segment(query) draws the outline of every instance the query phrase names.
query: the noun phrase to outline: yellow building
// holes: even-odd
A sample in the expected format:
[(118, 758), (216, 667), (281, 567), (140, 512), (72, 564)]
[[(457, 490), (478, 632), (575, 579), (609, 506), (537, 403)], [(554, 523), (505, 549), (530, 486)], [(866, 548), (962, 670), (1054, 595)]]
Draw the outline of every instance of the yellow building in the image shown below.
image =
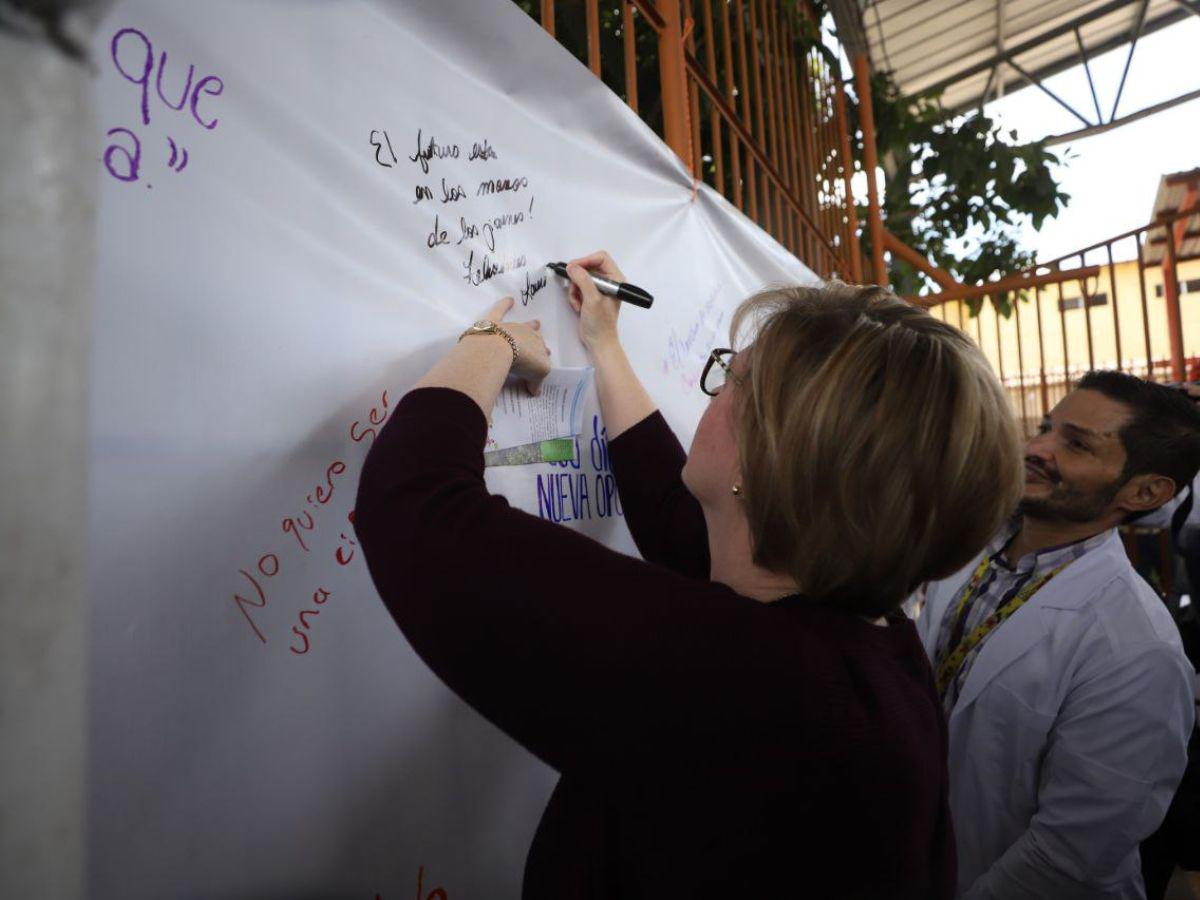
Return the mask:
[[(1179, 247), (1177, 269), (1179, 317), (1185, 371), (1191, 379), (1200, 378), (1200, 246), (1200, 213), (1181, 218), (1172, 209), (1172, 185), (1196, 172), (1164, 177), (1156, 203), (1155, 222), (1176, 216), (1171, 225), (1148, 228), (1079, 256), (1061, 260), (1061, 271), (1089, 271), (1089, 276), (1025, 290), (1012, 315), (999, 317), (990, 302), (985, 302), (978, 317), (970, 317), (964, 301), (948, 301), (932, 308), (930, 313), (962, 328), (976, 339), (1005, 384), (1028, 433), (1035, 429), (1042, 416), (1069, 389), (1069, 385), (1090, 369), (1118, 369), (1164, 382), (1172, 377), (1168, 304), (1164, 288), (1163, 246), (1168, 232), (1175, 234)], [(1182, 210), (1194, 209), (1194, 188)], [(1142, 263), (1137, 259), (1140, 239)], [(1042, 266), (1039, 275), (1051, 271)]]

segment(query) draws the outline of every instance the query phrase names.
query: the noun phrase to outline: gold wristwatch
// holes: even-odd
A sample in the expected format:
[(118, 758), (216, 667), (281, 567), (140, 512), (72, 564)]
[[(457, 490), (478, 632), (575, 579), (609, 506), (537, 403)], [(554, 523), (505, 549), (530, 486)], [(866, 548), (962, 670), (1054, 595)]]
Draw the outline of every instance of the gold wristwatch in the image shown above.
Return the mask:
[(514, 364), (519, 356), (516, 342), (509, 332), (490, 320), (481, 320), (474, 323), (460, 335), (459, 340), (469, 335), (488, 334), (496, 334), (504, 338), (512, 349)]

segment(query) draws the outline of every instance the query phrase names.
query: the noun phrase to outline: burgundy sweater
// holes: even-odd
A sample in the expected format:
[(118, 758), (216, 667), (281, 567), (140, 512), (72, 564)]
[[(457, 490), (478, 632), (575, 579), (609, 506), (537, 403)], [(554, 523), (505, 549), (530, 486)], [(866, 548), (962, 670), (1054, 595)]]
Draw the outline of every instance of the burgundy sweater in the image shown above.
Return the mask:
[(763, 604), (709, 580), (707, 537), (701, 510), (680, 480), (685, 453), (658, 412), (611, 441), (610, 455), (628, 525), (645, 562), (614, 551), (580, 534), (511, 508), (502, 497), (489, 495), (482, 475), (486, 420), (472, 399), (451, 389), (431, 388), (412, 391), (398, 405), (367, 456), (356, 502), (355, 524), (375, 585), (400, 629), (432, 670), (467, 703), (562, 775), (528, 853), (523, 894), (527, 900), (590, 898), (950, 898), (956, 877), (947, 795), (945, 726), (924, 652), (911, 623), (897, 615), (882, 628), (798, 596)]

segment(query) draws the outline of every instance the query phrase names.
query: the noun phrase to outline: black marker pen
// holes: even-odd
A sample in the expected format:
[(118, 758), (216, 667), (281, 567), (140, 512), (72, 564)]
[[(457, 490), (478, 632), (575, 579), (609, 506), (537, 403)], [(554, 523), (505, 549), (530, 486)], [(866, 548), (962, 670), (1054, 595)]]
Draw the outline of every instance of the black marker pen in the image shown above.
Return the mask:
[[(643, 308), (650, 308), (654, 298), (643, 289), (627, 282), (619, 282), (591, 272), (586, 272), (593, 281), (600, 293)], [(547, 263), (548, 268), (561, 277), (567, 277), (566, 263), (562, 262)]]

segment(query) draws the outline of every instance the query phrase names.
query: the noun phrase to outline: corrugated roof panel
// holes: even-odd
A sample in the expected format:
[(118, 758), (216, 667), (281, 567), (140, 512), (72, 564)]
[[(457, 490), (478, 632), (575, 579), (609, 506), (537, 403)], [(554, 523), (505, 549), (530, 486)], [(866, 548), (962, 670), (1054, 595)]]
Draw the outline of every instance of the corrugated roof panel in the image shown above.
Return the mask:
[[(989, 80), (987, 68), (975, 73), (970, 70), (988, 65), (998, 53), (997, 7), (1003, 7), (1004, 46), (1008, 51), (1094, 14), (1099, 17), (1078, 27), (1090, 60), (1104, 43), (1120, 44), (1130, 36), (1141, 8), (1141, 0), (859, 0), (864, 28), (874, 69), (890, 69), (903, 92), (910, 95), (961, 76), (961, 82), (948, 84), (941, 100), (949, 108), (961, 108), (978, 102)], [(1027, 50), (1014, 59), (1033, 75), (1068, 67), (1078, 61), (1079, 53), (1073, 32), (1068, 31)], [(1153, 0), (1148, 4), (1143, 34), (1188, 15), (1187, 9), (1172, 0)], [(1004, 75), (1008, 90), (1014, 90), (1024, 79), (1011, 69)]]
[[(985, 28), (981, 22), (976, 34), (975, 46), (967, 46), (960, 36), (958, 45), (962, 50), (961, 56), (954, 68), (963, 71), (978, 63), (989, 60), (1000, 51), (996, 44), (996, 30), (993, 23)], [(1038, 18), (1033, 13), (1025, 15), (1024, 19), (1036, 18), (1036, 23), (1014, 23), (1014, 28), (1024, 25), (1006, 37), (1005, 47), (1011, 49), (1070, 21), (1071, 13), (1061, 13), (1055, 16)], [(913, 84), (914, 90), (920, 90), (947, 78), (946, 67), (923, 66), (905, 73), (905, 79)], [(1057, 46), (1052, 55), (1056, 59), (1074, 55), (1074, 38), (1071, 33), (1049, 40)], [(1015, 59), (1027, 69), (1026, 56), (1038, 51), (1030, 50)], [(980, 48), (984, 52), (973, 52)]]
[[(882, 51), (885, 44), (889, 56), (917, 45), (937, 44), (953, 50), (966, 35), (976, 38), (983, 38), (982, 42), (994, 47), (997, 42), (996, 0), (955, 0), (952, 5), (925, 0), (901, 16), (882, 18), (882, 33), (871, 7), (863, 13), (873, 53), (877, 46)], [(1030, 24), (1034, 28), (1026, 35), (1026, 26), (1015, 20), (1017, 16), (1027, 17), (1031, 11), (1037, 13), (1037, 6), (1028, 7), (1022, 2), (1018, 11), (1011, 2), (1005, 4), (1006, 44), (1011, 46), (1032, 36), (1038, 30), (1046, 30), (1069, 19), (1079, 8), (1094, 5), (1098, 0), (1049, 0), (1040, 6), (1040, 12)], [(890, 62), (897, 74), (905, 75), (899, 62), (893, 57)], [(887, 61), (873, 56), (876, 66), (887, 65)]]
[(968, 25), (976, 25), (991, 12), (994, 20), (995, 0), (955, 0), (939, 3), (925, 1), (885, 20), (885, 39), (888, 51), (910, 48), (916, 44), (928, 40), (931, 34), (939, 34), (948, 44), (956, 30)]

